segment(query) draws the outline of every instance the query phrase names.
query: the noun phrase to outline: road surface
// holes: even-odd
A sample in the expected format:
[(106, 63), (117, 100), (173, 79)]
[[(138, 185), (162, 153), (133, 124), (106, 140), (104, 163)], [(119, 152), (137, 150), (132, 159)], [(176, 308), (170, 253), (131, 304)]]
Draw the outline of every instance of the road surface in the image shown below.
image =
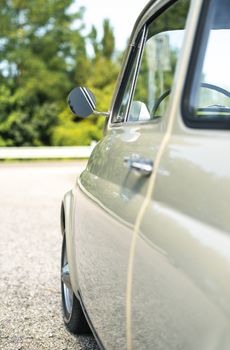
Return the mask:
[(61, 237), (59, 225), (60, 209), (61, 200), (65, 192), (72, 187), (77, 176), (85, 163), (69, 162), (33, 162), (20, 164), (0, 163), (0, 295), (0, 350), (38, 350), (42, 349), (69, 350), (94, 350), (98, 348), (92, 336), (75, 337), (67, 332), (62, 322), (59, 274), (60, 262)]

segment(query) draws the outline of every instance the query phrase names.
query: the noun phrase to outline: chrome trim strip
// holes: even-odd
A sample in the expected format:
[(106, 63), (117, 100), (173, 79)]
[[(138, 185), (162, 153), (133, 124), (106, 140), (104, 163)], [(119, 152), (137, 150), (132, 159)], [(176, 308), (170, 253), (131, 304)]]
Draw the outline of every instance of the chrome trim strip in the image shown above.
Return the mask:
[(80, 89), (82, 93), (85, 97), (92, 110), (95, 110), (96, 106), (90, 95), (88, 91), (85, 87), (80, 87)]

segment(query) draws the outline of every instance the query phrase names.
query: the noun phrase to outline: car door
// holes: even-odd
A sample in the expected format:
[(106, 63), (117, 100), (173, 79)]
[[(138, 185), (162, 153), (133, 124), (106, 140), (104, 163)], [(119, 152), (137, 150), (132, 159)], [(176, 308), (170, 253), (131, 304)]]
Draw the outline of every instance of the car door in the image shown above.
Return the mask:
[[(229, 1), (223, 1), (220, 5), (219, 1), (207, 2), (201, 7), (201, 1), (193, 1), (193, 9), (187, 29), (186, 44), (183, 50), (184, 59), (180, 66), (170, 109), (171, 115), (166, 134), (167, 135), (156, 172), (157, 174), (136, 238), (136, 247), (133, 268), (133, 286), (131, 300), (132, 319), (130, 337), (130, 342), (133, 349), (177, 349), (195, 350), (230, 349), (229, 324), (230, 277), (229, 200), (230, 194), (229, 137), (230, 103), (229, 66), (230, 56), (227, 43), (229, 35)], [(144, 330), (139, 328), (142, 323), (146, 324)], [(184, 78), (187, 79), (184, 90)], [(200, 19), (196, 24), (195, 18)]]
[[(170, 99), (170, 93), (184, 35), (184, 30), (189, 4), (188, 0), (180, 0), (176, 2), (166, 1), (158, 2), (145, 10), (139, 19), (132, 36), (128, 53), (112, 105), (110, 120), (104, 137), (95, 148), (89, 161), (86, 170), (80, 176), (75, 192), (76, 197), (74, 225), (75, 253), (81, 296), (90, 318), (105, 347), (109, 349), (123, 349), (127, 348), (128, 309), (131, 286), (130, 273), (132, 269), (132, 258), (134, 230), (147, 193), (155, 160), (159, 151), (164, 137), (168, 119), (166, 113)], [(140, 324), (141, 330), (146, 324)], [(177, 20), (171, 20), (176, 16)]]

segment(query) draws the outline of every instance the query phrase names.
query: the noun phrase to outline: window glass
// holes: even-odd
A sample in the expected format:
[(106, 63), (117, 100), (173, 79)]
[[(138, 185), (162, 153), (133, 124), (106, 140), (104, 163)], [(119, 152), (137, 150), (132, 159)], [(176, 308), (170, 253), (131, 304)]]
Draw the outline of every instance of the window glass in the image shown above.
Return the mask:
[(182, 0), (177, 2), (168, 9), (148, 26), (148, 34), (143, 53), (142, 60), (133, 97), (128, 116), (128, 121), (139, 121), (155, 119), (159, 119), (164, 115), (169, 98), (177, 61), (180, 53), (184, 35), (184, 30), (189, 4), (189, 0)]
[(116, 122), (120, 122), (124, 121), (127, 109), (128, 109), (129, 102), (131, 97), (132, 85), (134, 78), (135, 73), (137, 65), (138, 58), (140, 54), (140, 47), (137, 47), (132, 55), (132, 62), (130, 62), (131, 66), (131, 69), (128, 73), (127, 71), (128, 78), (124, 92), (122, 98), (120, 106), (118, 112), (116, 116)]
[(222, 121), (230, 118), (230, 83), (229, 74), (230, 48), (229, 44), (230, 40), (230, 19), (229, 15), (230, 9), (230, 0), (223, 0), (221, 1), (215, 1), (212, 9), (210, 25), (208, 29), (207, 44), (202, 65), (197, 65), (198, 76), (192, 90), (194, 91), (190, 99), (190, 111), (192, 111), (193, 119), (199, 122), (206, 120), (221, 122)]

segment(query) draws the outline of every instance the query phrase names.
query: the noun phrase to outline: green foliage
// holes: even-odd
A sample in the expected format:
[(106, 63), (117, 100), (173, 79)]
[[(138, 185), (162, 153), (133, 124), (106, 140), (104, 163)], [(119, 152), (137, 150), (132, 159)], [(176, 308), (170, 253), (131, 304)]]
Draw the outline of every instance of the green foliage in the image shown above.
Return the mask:
[(97, 118), (92, 124), (92, 118), (83, 120), (79, 122), (73, 122), (73, 116), (67, 107), (59, 116), (59, 125), (53, 129), (52, 138), (52, 144), (56, 146), (62, 146), (67, 145), (65, 146), (80, 145), (90, 145), (93, 140), (97, 141), (101, 138), (102, 134), (102, 126), (100, 123), (101, 119)]
[(114, 52), (115, 43), (115, 39), (112, 31), (110, 25), (109, 20), (105, 19), (103, 23), (103, 27), (104, 33), (102, 41), (102, 50), (103, 56), (107, 58), (107, 59), (111, 59)]
[(87, 120), (80, 123), (75, 124), (73, 123), (60, 125), (54, 129), (52, 137), (52, 144), (57, 146), (61, 146), (84, 145), (90, 145), (93, 139), (97, 141), (101, 138), (102, 134), (102, 132), (97, 126), (92, 124)]
[(94, 53), (96, 58), (99, 56), (103, 57), (109, 60), (111, 60), (114, 53), (115, 47), (115, 38), (113, 32), (113, 30), (108, 19), (103, 20), (103, 36), (101, 41), (98, 40), (98, 35), (95, 26), (92, 26), (91, 32), (89, 34), (89, 38), (93, 47)]
[[(102, 119), (93, 117), (87, 120), (74, 123), (70, 114), (66, 109), (66, 98), (72, 88), (80, 85), (89, 86), (98, 98), (98, 110), (108, 110), (111, 97), (118, 70), (117, 66), (112, 60), (114, 49), (114, 36), (108, 20), (104, 20), (104, 34), (101, 42), (97, 37), (97, 32), (94, 27), (88, 37), (84, 37), (81, 32), (83, 27), (83, 8), (74, 13), (69, 11), (70, 6), (74, 0), (11, 0), (1, 3), (0, 12), (1, 29), (0, 34), (0, 146), (8, 146), (69, 145), (88, 144), (93, 140), (99, 140), (102, 134)], [(86, 48), (86, 41), (91, 43), (95, 53), (94, 57), (89, 57)]]

